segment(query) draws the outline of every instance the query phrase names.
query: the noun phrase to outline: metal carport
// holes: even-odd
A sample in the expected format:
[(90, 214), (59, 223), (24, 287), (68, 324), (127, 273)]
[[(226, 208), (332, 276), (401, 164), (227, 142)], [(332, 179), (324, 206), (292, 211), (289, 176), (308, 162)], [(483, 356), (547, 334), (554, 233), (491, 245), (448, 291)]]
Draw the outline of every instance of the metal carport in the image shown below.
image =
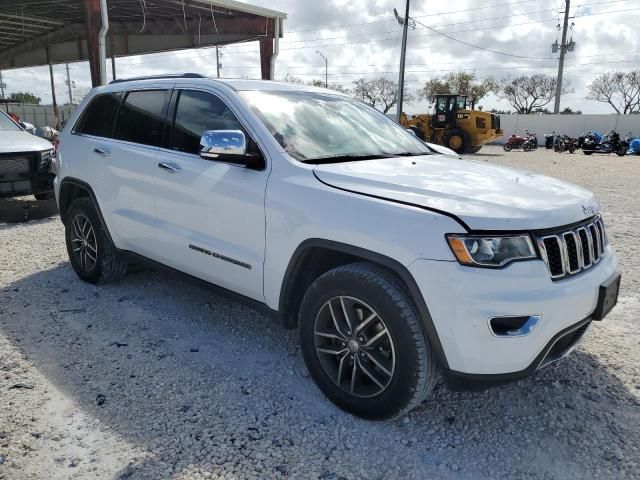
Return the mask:
[[(106, 78), (107, 58), (251, 41), (259, 41), (261, 73), (263, 79), (273, 79), (274, 61), (278, 51), (278, 40), (283, 34), (283, 22), (287, 14), (231, 0), (14, 0), (0, 3), (0, 70), (89, 60), (93, 86), (104, 84)], [(110, 64), (115, 77), (115, 63)]]

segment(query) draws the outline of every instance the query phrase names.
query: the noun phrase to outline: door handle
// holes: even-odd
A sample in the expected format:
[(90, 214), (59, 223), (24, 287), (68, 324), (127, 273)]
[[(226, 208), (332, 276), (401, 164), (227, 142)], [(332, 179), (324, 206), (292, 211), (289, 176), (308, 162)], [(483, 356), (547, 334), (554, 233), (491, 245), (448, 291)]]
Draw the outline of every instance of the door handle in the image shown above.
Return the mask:
[(93, 151), (94, 153), (103, 157), (107, 157), (110, 156), (110, 152), (108, 150), (96, 147)]
[(174, 163), (168, 163), (162, 162), (158, 164), (158, 168), (159, 168), (166, 171), (170, 173), (176, 173), (181, 171), (181, 167)]

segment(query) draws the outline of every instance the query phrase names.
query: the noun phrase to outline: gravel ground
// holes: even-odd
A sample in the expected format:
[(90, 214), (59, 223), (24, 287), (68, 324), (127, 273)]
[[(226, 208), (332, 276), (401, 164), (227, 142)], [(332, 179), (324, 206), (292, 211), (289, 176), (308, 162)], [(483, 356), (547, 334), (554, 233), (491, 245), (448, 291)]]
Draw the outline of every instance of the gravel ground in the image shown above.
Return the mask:
[(165, 272), (137, 271), (116, 284), (95, 287), (78, 281), (67, 260), (61, 223), (57, 217), (0, 226), (0, 479), (250, 479), (486, 479), (640, 478), (640, 337), (637, 326), (640, 309), (640, 158), (554, 153), (547, 151), (505, 153), (497, 147), (486, 147), (475, 159), (517, 166), (563, 178), (594, 190), (601, 201), (611, 242), (616, 246), (624, 278), (618, 306), (604, 322), (594, 325), (580, 348), (565, 360), (541, 370), (530, 380), (480, 393), (451, 393), (439, 387), (429, 401), (406, 417), (386, 424), (362, 421), (339, 411), (323, 397), (306, 373), (295, 332), (287, 332), (252, 310), (213, 294), (206, 288)]

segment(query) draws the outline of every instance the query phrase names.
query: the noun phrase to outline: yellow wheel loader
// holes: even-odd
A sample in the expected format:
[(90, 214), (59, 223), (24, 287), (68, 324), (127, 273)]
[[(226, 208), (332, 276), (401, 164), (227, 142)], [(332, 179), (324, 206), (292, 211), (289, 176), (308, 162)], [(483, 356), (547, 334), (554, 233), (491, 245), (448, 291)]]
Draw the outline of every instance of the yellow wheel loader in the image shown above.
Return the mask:
[(459, 153), (476, 153), (483, 145), (496, 139), (503, 135), (503, 131), (500, 127), (500, 117), (491, 113), (467, 109), (467, 96), (452, 94), (440, 94), (435, 96), (435, 111), (433, 115), (425, 114), (414, 115), (409, 118), (406, 114), (402, 113), (401, 118), (401, 123), (404, 127), (413, 131), (421, 140), (446, 146)]

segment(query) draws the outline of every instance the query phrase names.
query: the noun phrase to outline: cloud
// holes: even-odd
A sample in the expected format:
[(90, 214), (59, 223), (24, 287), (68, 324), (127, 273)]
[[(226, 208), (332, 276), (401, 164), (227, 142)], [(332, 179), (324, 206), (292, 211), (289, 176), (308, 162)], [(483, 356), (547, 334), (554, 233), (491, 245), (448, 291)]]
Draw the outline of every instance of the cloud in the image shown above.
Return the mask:
[[(556, 27), (562, 20), (558, 0), (487, 0), (481, 4), (471, 0), (460, 0), (456, 2), (412, 2), (411, 17), (461, 41), (496, 51), (532, 58), (519, 58), (485, 51), (465, 45), (433, 32), (418, 23), (409, 35), (406, 76), (410, 89), (417, 89), (429, 77), (460, 69), (474, 71), (480, 77), (502, 78), (524, 74), (543, 73), (556, 76), (558, 63), (551, 51), (551, 44), (561, 37)], [(317, 49), (329, 58), (329, 80), (347, 85), (360, 78), (382, 76), (396, 80), (398, 75), (401, 29), (393, 15), (393, 7), (403, 12), (403, 0), (250, 0), (253, 4), (286, 12), (285, 32), (276, 66), (276, 78), (292, 75), (308, 80), (324, 78), (324, 61), (315, 53)], [(565, 76), (576, 92), (563, 96), (562, 105), (595, 113), (610, 113), (610, 107), (584, 99), (587, 86), (595, 76), (605, 71), (634, 69), (640, 64), (640, 31), (636, 27), (640, 22), (640, 9), (633, 9), (637, 0), (586, 1), (591, 4), (572, 7), (573, 39), (576, 43), (575, 52), (567, 54)], [(117, 59), (118, 76), (124, 77), (169, 72), (193, 71), (215, 76), (215, 55), (212, 48)], [(256, 78), (260, 76), (258, 46), (254, 43), (222, 47), (222, 76)], [(46, 102), (51, 101), (48, 68), (42, 68), (3, 71), (8, 91), (32, 90)], [(90, 86), (88, 67), (85, 62), (70, 65), (71, 77), (80, 88)], [(63, 103), (68, 98), (64, 65), (54, 66), (58, 102)], [(481, 101), (485, 108), (510, 108), (506, 104), (493, 96)], [(424, 102), (406, 105), (408, 112), (426, 111)]]

